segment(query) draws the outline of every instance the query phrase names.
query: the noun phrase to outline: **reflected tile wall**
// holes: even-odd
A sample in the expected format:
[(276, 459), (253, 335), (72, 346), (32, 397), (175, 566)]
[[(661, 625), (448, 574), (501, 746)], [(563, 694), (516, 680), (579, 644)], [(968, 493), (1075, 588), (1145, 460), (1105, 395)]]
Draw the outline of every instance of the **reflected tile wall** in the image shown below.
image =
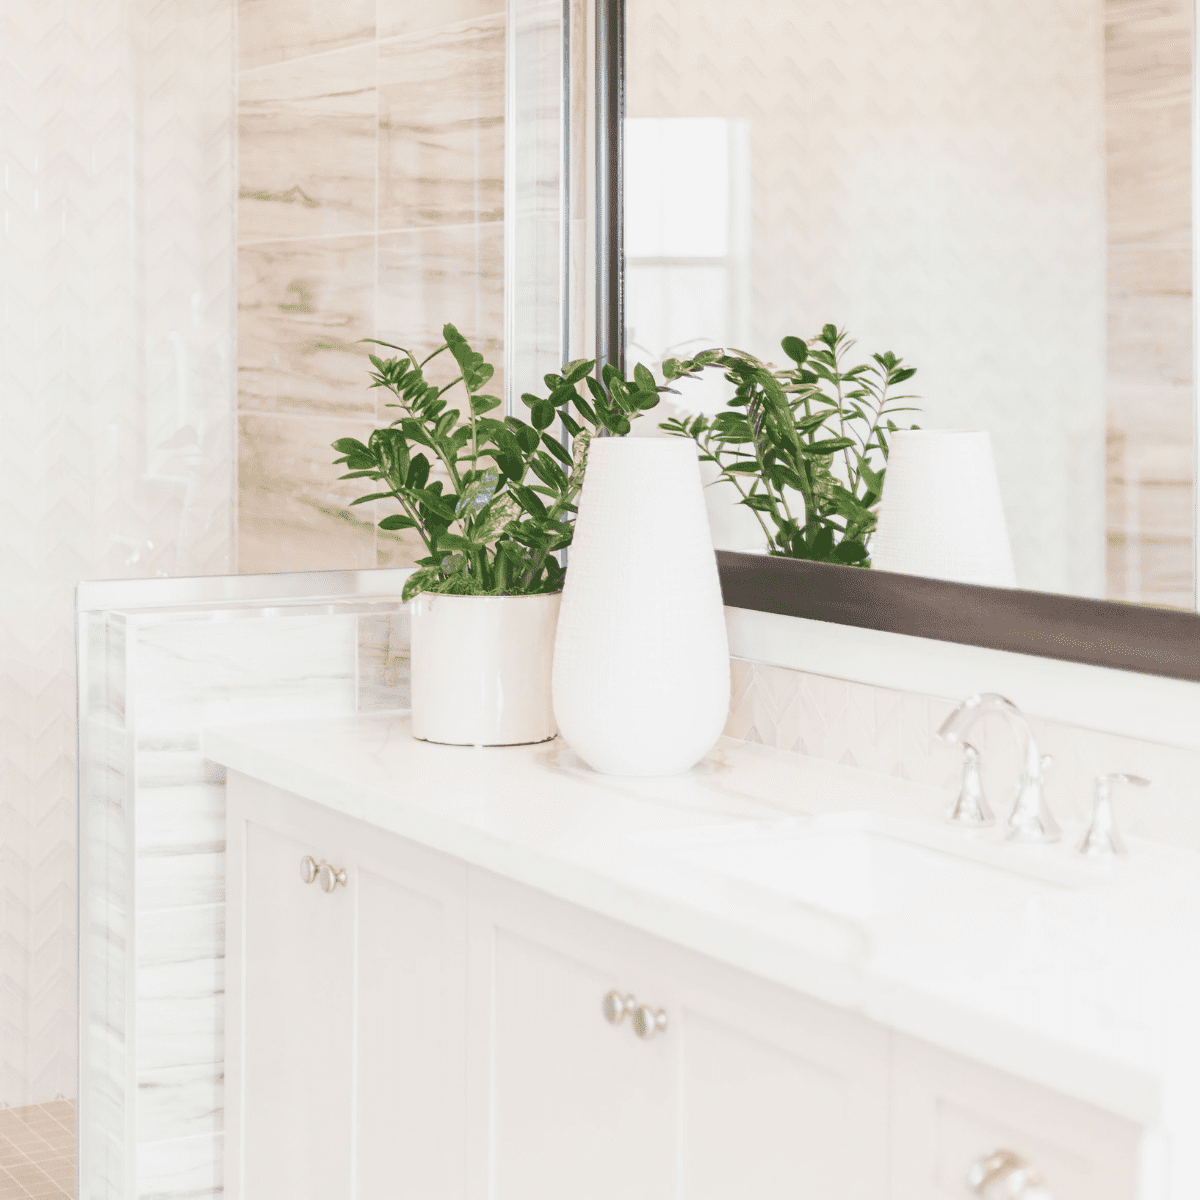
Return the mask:
[(1192, 479), (1193, 398), (1192, 387), (1191, 170), (1192, 0), (1105, 0), (1108, 242), (1107, 457), (1108, 595), (1114, 598), (1191, 607), (1193, 582)]
[[(392, 414), (369, 384), (367, 350), (359, 340), (376, 336), (426, 353), (440, 344), (443, 323), (455, 323), (498, 371), (491, 391), (502, 395), (504, 295), (503, 199), (505, 18), (503, 3), (462, 0), (435, 7), (392, 0), (375, 1), (296, 9), (282, 0), (247, 0), (241, 5), (239, 297), (238, 553), (240, 571), (408, 565), (425, 553), (415, 535), (378, 532), (370, 506), (350, 510), (349, 501), (366, 490), (338, 483), (328, 443), (340, 436), (363, 437)], [(430, 378), (449, 383), (449, 359), (431, 363)]]

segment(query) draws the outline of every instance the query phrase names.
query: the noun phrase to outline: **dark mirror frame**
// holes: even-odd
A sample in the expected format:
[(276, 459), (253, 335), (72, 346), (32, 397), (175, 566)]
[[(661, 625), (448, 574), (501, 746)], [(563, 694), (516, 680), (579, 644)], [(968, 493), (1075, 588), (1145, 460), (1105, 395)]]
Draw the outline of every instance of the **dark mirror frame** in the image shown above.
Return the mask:
[[(755, 554), (717, 551), (725, 603), (731, 606), (913, 636), (1200, 682), (1200, 614), (1050, 593), (962, 584), (914, 576)], [(623, 134), (625, 83), (625, 0), (596, 0), (596, 330), (597, 355), (624, 371)]]

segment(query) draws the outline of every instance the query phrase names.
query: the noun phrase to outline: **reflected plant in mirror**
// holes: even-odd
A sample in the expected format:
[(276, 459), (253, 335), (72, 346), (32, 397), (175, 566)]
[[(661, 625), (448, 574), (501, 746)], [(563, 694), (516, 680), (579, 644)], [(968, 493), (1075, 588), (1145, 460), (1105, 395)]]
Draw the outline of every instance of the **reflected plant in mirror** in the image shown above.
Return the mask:
[(721, 478), (738, 490), (740, 503), (753, 511), (763, 530), (769, 554), (816, 561), (870, 567), (869, 544), (884, 486), (889, 434), (899, 428), (891, 416), (917, 409), (903, 402), (918, 398), (894, 393), (917, 372), (891, 352), (873, 354), (867, 362), (846, 366), (855, 341), (833, 324), (826, 324), (819, 335), (807, 341), (789, 335), (781, 343), (793, 365), (779, 369), (739, 350), (709, 350), (688, 360), (667, 359), (662, 368), (668, 380), (695, 378), (710, 367), (721, 368), (736, 390), (729, 409), (714, 416), (674, 417), (660, 424), (666, 432), (696, 440), (703, 460), (716, 464)]
[[(633, 418), (657, 404), (661, 387), (641, 365), (628, 382), (613, 367), (604, 367), (601, 383), (591, 376), (596, 361), (578, 360), (544, 377), (550, 397), (523, 395), (530, 421), (488, 416), (503, 402), (483, 391), (495, 372), (451, 323), (444, 326), (442, 346), (420, 361), (411, 350), (376, 339), (363, 340), (399, 352), (389, 359), (370, 354), (372, 388), (385, 387), (396, 399), (387, 406), (401, 410), (395, 422), (372, 433), (366, 443), (348, 436), (331, 443), (348, 471), (340, 479), (362, 479), (385, 484), (385, 489), (360, 496), (352, 505), (392, 499), (401, 509), (378, 522), (382, 530), (416, 530), (427, 552), (403, 588), (404, 601), (422, 592), (456, 595), (529, 595), (560, 591), (565, 573), (554, 554), (570, 545), (590, 439), (600, 433), (621, 436), (629, 432)], [(460, 375), (442, 388), (429, 381), (424, 373), (429, 361), (448, 350), (457, 363)], [(447, 393), (461, 383), (466, 393), (466, 410), (448, 407)], [(574, 440), (570, 452), (551, 430), (556, 423)]]

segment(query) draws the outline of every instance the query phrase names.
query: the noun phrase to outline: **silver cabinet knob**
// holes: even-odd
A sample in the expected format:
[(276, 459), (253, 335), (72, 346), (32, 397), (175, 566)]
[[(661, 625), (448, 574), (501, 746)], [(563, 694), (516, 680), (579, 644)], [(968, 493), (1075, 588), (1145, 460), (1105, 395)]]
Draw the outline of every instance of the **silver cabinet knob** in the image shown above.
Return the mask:
[(982, 1157), (968, 1171), (966, 1183), (973, 1193), (987, 1200), (1052, 1200), (1051, 1194), (1046, 1188), (1040, 1173), (1015, 1152), (1007, 1149), (997, 1149), (992, 1154)]
[(316, 880), (319, 870), (319, 865), (316, 859), (310, 855), (304, 855), (300, 861), (299, 869), (302, 882), (306, 884), (311, 884)]
[(625, 1016), (633, 1012), (636, 1005), (635, 997), (631, 995), (623, 995), (614, 989), (605, 995), (602, 1001), (602, 1011), (605, 1018), (610, 1024), (619, 1024)]
[(347, 881), (347, 875), (345, 870), (335, 868), (324, 862), (319, 865), (317, 876), (319, 884), (326, 893), (332, 893), (339, 884), (345, 886)]
[(632, 1016), (632, 1023), (635, 1034), (641, 1039), (649, 1039), (658, 1034), (666, 1031), (668, 1024), (667, 1013), (663, 1010), (655, 1010), (643, 1004), (634, 1009)]

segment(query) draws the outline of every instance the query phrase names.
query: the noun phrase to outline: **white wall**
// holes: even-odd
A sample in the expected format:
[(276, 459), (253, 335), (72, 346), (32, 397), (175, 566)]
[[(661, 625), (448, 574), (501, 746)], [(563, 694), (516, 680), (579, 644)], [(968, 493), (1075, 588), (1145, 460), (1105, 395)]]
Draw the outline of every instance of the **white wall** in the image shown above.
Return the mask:
[(75, 847), (76, 805), (73, 585), (80, 579), (214, 573), (232, 570), (233, 507), (233, 0), (6, 0), (0, 7), (0, 431), (0, 989), (0, 1103), (15, 1105), (75, 1095), (76, 992)]

